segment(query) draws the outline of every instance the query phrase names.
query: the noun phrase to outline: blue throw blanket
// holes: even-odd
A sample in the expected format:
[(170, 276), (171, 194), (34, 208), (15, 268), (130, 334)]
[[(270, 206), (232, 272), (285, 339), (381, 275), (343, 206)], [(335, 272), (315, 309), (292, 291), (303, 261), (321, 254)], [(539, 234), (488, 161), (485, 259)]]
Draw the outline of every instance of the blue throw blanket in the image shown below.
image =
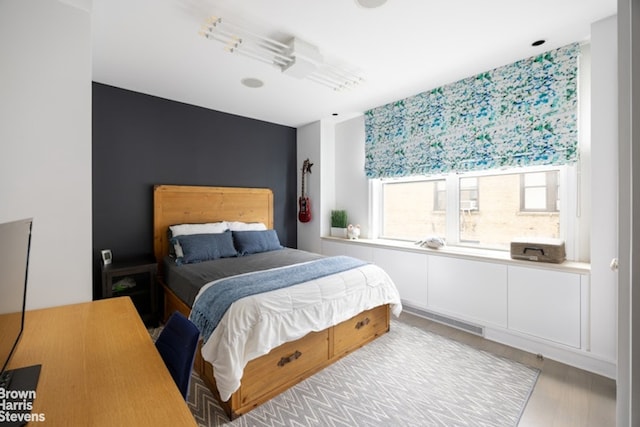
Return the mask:
[(365, 262), (351, 257), (343, 256), (336, 256), (278, 269), (261, 271), (245, 275), (235, 276), (219, 281), (205, 290), (196, 300), (192, 308), (190, 318), (198, 328), (205, 342), (207, 341), (224, 314), (233, 302), (244, 297), (287, 287), (348, 270), (365, 265)]

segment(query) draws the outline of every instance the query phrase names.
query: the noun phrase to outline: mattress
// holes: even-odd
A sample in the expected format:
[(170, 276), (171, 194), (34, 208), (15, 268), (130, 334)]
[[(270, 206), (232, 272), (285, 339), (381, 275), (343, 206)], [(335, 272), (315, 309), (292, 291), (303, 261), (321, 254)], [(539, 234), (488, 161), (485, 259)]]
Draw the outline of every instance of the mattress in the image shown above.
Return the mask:
[(177, 265), (172, 257), (165, 257), (163, 264), (165, 284), (184, 302), (191, 307), (201, 287), (210, 282), (235, 275), (281, 267), (314, 260), (325, 257), (323, 255), (290, 248), (284, 248), (280, 250), (259, 253), (238, 257), (224, 258), (192, 264)]

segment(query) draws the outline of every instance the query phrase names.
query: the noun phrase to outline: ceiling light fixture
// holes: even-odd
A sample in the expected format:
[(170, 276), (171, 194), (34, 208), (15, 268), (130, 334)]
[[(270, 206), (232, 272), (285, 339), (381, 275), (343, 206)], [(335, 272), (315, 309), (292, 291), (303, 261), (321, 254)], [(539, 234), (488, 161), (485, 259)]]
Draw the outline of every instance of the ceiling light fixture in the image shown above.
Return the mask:
[(388, 0), (356, 0), (356, 3), (360, 6), (366, 8), (376, 8), (382, 6)]
[(245, 86), (251, 88), (258, 88), (262, 87), (265, 83), (261, 80), (256, 78), (247, 77), (249, 78), (242, 78), (241, 83)]
[(283, 42), (260, 35), (245, 29), (219, 17), (213, 16), (203, 27), (200, 34), (206, 38), (221, 43), (227, 52), (242, 55), (279, 68), (283, 73), (296, 78), (305, 78), (338, 91), (344, 90), (356, 86), (364, 81), (359, 72), (327, 63), (317, 47), (298, 38), (292, 37)]

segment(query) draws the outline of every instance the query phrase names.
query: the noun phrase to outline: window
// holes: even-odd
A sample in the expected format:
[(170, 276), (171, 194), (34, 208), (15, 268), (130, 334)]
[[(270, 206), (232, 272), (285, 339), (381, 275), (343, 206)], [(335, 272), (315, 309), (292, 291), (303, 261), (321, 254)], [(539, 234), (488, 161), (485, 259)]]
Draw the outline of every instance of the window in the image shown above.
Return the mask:
[(478, 210), (479, 206), (478, 201), (478, 177), (467, 177), (465, 178), (460, 178), (460, 210), (468, 212)]
[(443, 180), (439, 180), (435, 182), (434, 201), (434, 210), (439, 211), (446, 211), (446, 182)]
[(549, 167), (499, 171), (490, 171), (462, 174), (451, 174), (437, 179), (419, 178), (381, 181), (380, 237), (384, 238), (417, 241), (431, 234), (446, 238), (448, 245), (471, 246), (481, 248), (508, 250), (511, 242), (515, 237), (540, 237), (559, 238), (565, 234), (561, 226), (560, 195), (561, 167)]
[(418, 236), (433, 235), (443, 235), (445, 231), (446, 186), (444, 180), (425, 180), (385, 182), (382, 188), (382, 220), (381, 234), (391, 238), (407, 240), (417, 240)]
[(558, 192), (558, 171), (546, 171), (548, 172), (525, 173), (521, 175), (521, 196), (520, 207), (521, 211), (540, 212), (557, 212), (559, 207)]

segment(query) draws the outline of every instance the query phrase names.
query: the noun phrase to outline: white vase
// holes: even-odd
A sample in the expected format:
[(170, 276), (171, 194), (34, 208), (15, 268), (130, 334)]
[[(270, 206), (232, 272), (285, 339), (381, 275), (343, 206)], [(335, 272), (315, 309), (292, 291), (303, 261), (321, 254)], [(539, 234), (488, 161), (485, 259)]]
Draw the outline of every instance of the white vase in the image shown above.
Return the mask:
[(333, 227), (331, 227), (330, 233), (331, 237), (334, 237), (347, 238), (347, 228)]

